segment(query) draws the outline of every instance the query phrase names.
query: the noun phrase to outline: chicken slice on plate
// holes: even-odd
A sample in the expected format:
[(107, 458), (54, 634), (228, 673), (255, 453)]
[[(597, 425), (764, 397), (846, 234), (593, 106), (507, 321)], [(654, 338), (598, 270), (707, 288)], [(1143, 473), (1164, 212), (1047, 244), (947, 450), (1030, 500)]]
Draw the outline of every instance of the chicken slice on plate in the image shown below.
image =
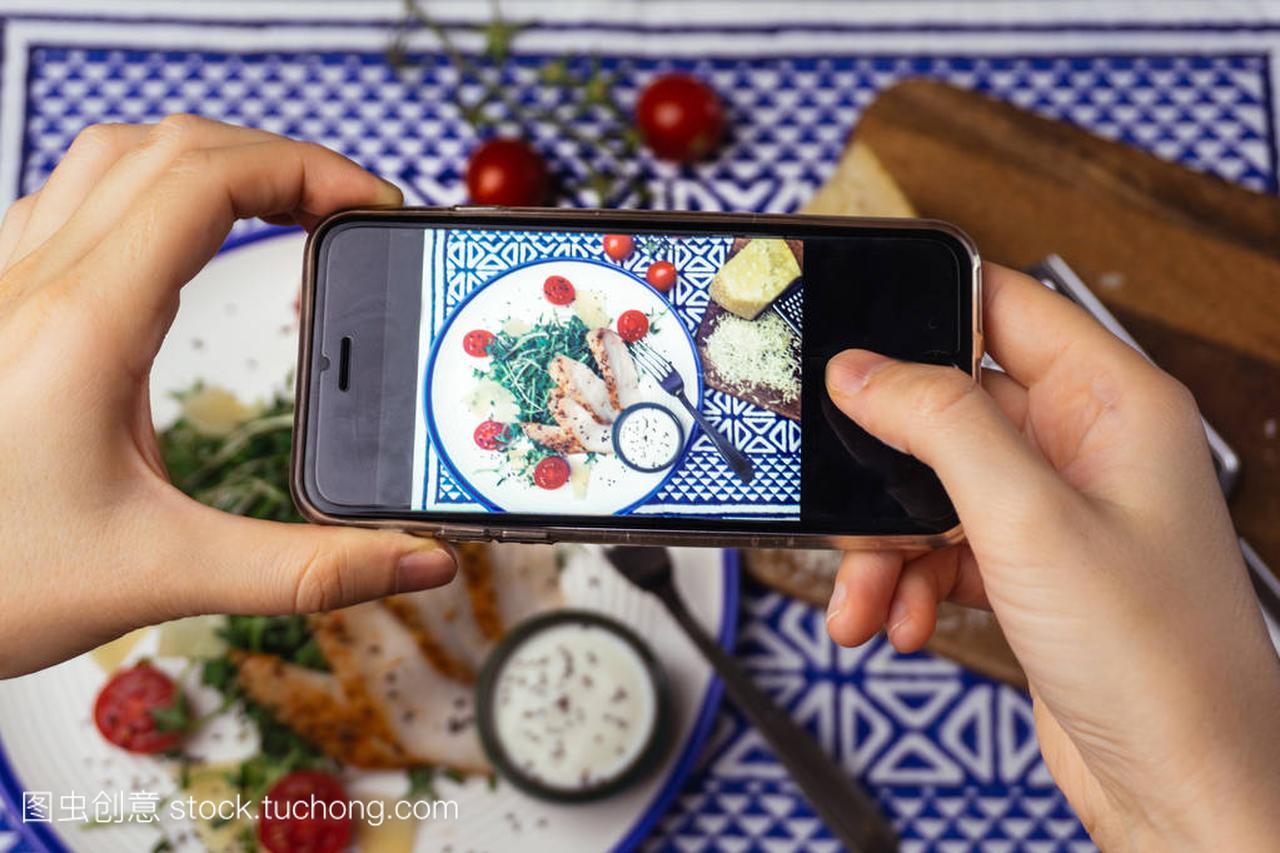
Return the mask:
[(612, 405), (620, 411), (643, 400), (639, 385), (639, 378), (634, 361), (623, 339), (613, 330), (606, 328), (597, 328), (587, 333), (587, 343), (599, 367)]
[(560, 582), (560, 572), (555, 547), (550, 545), (516, 545), (507, 544), (488, 546), (497, 612), (505, 631), (535, 615), (565, 605)]
[(563, 426), (526, 422), (521, 424), (522, 431), (533, 441), (561, 455), (567, 455), (585, 452), (585, 448), (574, 434)]
[(472, 687), (441, 674), (421, 651), (413, 635), (382, 602), (371, 602), (329, 613), (315, 615), (310, 619), (318, 644), (348, 695), (365, 695), (380, 710), (396, 740), (412, 765), (433, 764), (471, 772), (488, 772), (490, 768), (485, 757), (475, 727)]
[(588, 365), (564, 355), (557, 355), (548, 366), (548, 373), (563, 393), (589, 411), (597, 423), (611, 424), (619, 411), (614, 407), (607, 385)]
[(396, 741), (381, 711), (361, 693), (354, 696), (348, 695), (336, 675), (291, 664), (273, 655), (244, 653), (235, 656), (238, 683), (250, 698), (272, 710), (278, 720), (340, 762), (361, 768), (400, 768), (412, 764)]
[(481, 631), (472, 609), (465, 580), (460, 576), (445, 586), (419, 592), (396, 595), (385, 599), (385, 604), (413, 635), (419, 648), (436, 669), (448, 677), (473, 684), (491, 643)]
[(606, 454), (612, 454), (612, 435), (611, 426), (598, 423), (589, 411), (579, 403), (557, 389), (553, 389), (550, 394), (549, 406), (558, 424), (573, 435), (587, 452)]

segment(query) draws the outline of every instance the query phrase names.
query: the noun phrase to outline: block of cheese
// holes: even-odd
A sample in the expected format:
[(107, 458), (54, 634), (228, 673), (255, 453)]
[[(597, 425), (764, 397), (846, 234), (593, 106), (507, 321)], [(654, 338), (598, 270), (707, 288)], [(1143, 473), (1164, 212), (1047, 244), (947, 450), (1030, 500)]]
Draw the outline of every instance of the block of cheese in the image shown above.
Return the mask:
[(872, 149), (865, 144), (855, 141), (848, 148), (829, 179), (803, 208), (801, 213), (814, 214), (888, 217), (912, 217), (917, 215), (912, 205)]
[(728, 311), (746, 319), (754, 319), (790, 284), (801, 275), (800, 265), (788, 244), (782, 239), (753, 239), (724, 263), (711, 282), (710, 297)]

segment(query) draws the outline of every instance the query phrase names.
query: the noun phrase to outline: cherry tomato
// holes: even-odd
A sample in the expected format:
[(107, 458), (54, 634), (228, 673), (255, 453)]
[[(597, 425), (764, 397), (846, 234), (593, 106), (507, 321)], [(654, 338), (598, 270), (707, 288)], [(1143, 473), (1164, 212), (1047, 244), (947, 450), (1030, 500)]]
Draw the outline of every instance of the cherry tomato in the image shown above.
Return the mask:
[(486, 420), (477, 426), (473, 436), (476, 444), (484, 450), (497, 450), (509, 441), (508, 428), (506, 424), (492, 420)]
[(536, 465), (534, 472), (534, 481), (536, 485), (544, 489), (553, 490), (560, 488), (568, 481), (570, 474), (570, 468), (568, 463), (563, 457), (551, 456), (543, 459)]
[(575, 297), (575, 290), (572, 284), (567, 278), (557, 275), (551, 275), (544, 281), (544, 293), (548, 301), (555, 305), (563, 306), (572, 303)]
[(546, 202), (550, 187), (549, 173), (543, 157), (524, 141), (516, 139), (492, 139), (481, 144), (471, 153), (466, 174), (466, 183), (471, 201), (476, 204), (510, 206), (536, 206)]
[(467, 354), (478, 358), (488, 356), (488, 351), (495, 338), (494, 334), (482, 329), (469, 331), (463, 338), (463, 347)]
[(629, 343), (633, 343), (645, 337), (649, 329), (649, 321), (645, 314), (637, 310), (632, 309), (622, 313), (617, 320), (617, 329), (619, 336)]
[(177, 746), (183, 737), (180, 731), (160, 731), (152, 712), (175, 707), (180, 698), (176, 684), (170, 677), (147, 663), (141, 663), (133, 667), (116, 672), (98, 694), (94, 708), (94, 718), (97, 728), (108, 741), (131, 752), (149, 754), (165, 752)]
[(646, 279), (650, 285), (661, 292), (666, 293), (674, 286), (677, 276), (676, 266), (667, 261), (657, 261), (650, 265), (646, 272)]
[(682, 74), (669, 74), (654, 79), (642, 92), (637, 105), (635, 121), (647, 144), (659, 157), (685, 162), (696, 161), (710, 154), (719, 144), (725, 125), (725, 109), (715, 91), (696, 78)]
[(608, 234), (603, 237), (603, 250), (606, 255), (615, 261), (621, 262), (627, 259), (634, 252), (634, 239), (630, 235)]
[(339, 780), (331, 774), (315, 770), (299, 770), (287, 774), (272, 786), (261, 805), (258, 826), (258, 839), (270, 853), (335, 853), (346, 848), (352, 835), (348, 795)]

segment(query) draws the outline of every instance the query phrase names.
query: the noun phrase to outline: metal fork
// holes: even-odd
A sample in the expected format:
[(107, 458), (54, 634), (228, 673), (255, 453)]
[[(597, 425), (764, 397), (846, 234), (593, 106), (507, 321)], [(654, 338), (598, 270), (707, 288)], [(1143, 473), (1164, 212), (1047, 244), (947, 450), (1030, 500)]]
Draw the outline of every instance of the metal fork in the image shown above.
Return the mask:
[(894, 827), (867, 792), (811, 736), (751, 680), (740, 664), (717, 644), (688, 609), (675, 586), (669, 551), (656, 547), (614, 547), (606, 550), (605, 556), (629, 582), (659, 598), (677, 623), (722, 678), (726, 693), (765, 740), (837, 840), (851, 853), (890, 853), (898, 848)]
[(684, 381), (671, 362), (643, 341), (633, 343), (631, 351), (642, 370), (654, 379), (664, 392), (676, 398), (692, 416), (702, 430), (711, 440), (734, 474), (744, 483), (751, 483), (754, 473), (753, 464), (749, 458), (732, 444), (729, 439), (714, 426), (698, 408), (689, 401), (684, 392)]

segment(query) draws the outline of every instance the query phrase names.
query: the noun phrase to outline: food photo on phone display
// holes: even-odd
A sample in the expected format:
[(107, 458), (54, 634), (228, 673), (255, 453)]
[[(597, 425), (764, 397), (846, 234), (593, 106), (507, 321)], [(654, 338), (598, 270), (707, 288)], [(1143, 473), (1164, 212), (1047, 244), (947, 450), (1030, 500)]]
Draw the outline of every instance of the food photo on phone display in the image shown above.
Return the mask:
[[(798, 516), (800, 467), (800, 330), (802, 283), (798, 241), (764, 238), (436, 229), (424, 230), (421, 368), (416, 377), (420, 400), (413, 507), (425, 511), (474, 507), (490, 511), (560, 513), (576, 515), (638, 513)], [(723, 395), (753, 409), (758, 432), (775, 438), (738, 447), (708, 395)], [(791, 320), (769, 309), (784, 292), (791, 298)], [(695, 484), (703, 497), (688, 497)]]

